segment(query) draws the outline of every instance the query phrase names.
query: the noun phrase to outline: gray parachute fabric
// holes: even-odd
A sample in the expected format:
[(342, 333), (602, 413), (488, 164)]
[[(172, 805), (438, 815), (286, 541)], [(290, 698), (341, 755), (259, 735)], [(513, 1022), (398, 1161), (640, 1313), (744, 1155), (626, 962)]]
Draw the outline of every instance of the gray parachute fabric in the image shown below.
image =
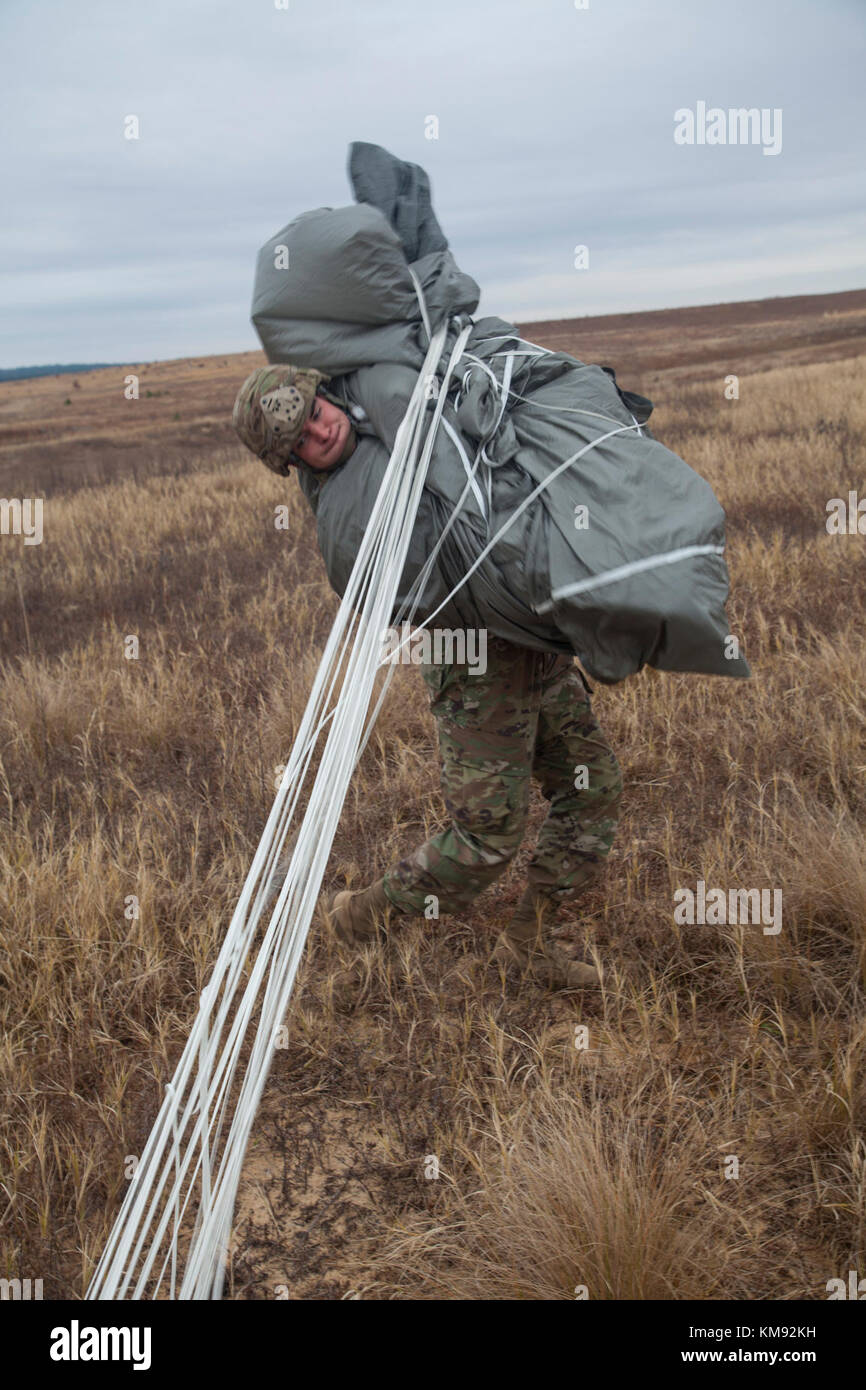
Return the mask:
[[(472, 325), (443, 413), (398, 595), (400, 606), (414, 585), (423, 590), (416, 621), (454, 627), (480, 627), (523, 646), (575, 654), (591, 678), (613, 684), (648, 664), (663, 670), (747, 677), (751, 671), (731, 639), (725, 611), (729, 577), (724, 559), (724, 513), (708, 483), (647, 431), (651, 402), (620, 389), (610, 371), (524, 342), (513, 324), (486, 316)], [(299, 481), (316, 517), (319, 544), (333, 588), (342, 596), (432, 332), (448, 319), (444, 362), (479, 301), (479, 285), (458, 268), (431, 206), (429, 179), (418, 165), (399, 160), (377, 145), (352, 143), (348, 169), (356, 204), (305, 212), (283, 228), (259, 251), (251, 316), (269, 361), (315, 368), (331, 376), (327, 394), (360, 417), (357, 448), (345, 464), (325, 475), (301, 467)], [(433, 567), (424, 565), (438, 544)]]

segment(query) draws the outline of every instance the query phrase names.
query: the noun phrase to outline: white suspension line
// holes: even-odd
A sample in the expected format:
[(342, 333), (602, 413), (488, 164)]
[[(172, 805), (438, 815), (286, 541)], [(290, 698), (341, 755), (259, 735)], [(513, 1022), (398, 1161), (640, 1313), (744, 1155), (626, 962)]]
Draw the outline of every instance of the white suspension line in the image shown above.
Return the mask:
[(564, 598), (599, 588), (631, 577), (637, 574), (702, 554), (723, 554), (725, 547), (721, 545), (704, 544), (688, 546), (632, 561), (598, 575), (566, 585), (552, 591), (550, 599), (535, 607), (534, 611), (540, 614), (550, 611), (556, 602)]
[[(272, 1059), (275, 1028), (285, 1014), (361, 738), (378, 665), (382, 629), (391, 615), (445, 398), (442, 393), (428, 421), (424, 384), (437, 367), (448, 331), (444, 324), (432, 337), (362, 542), (273, 806), (185, 1048), (88, 1291), (89, 1299), (156, 1296), (170, 1264), (172, 1296), (176, 1289), (179, 1227), (190, 1204), (198, 1206), (179, 1294), (180, 1298), (220, 1297), (237, 1186), (249, 1134)], [(331, 724), (287, 873), (233, 1017), (228, 1021), (260, 918), (269, 878), (288, 835), (319, 736)], [(230, 1104), (242, 1048), (258, 1006), (260, 1015), (237, 1099)], [(471, 320), (456, 339), (445, 376), (446, 387), (472, 327)], [(342, 669), (344, 677), (334, 709), (324, 714)], [(218, 1141), (230, 1115), (230, 1124), (221, 1152)]]
[(458, 583), (446, 597), (435, 611), (425, 619), (425, 627), (429, 624), (455, 596), (524, 511), (557, 476), (591, 450), (615, 435), (631, 431), (640, 427), (634, 424), (613, 429), (591, 441), (549, 473), (518, 506), (492, 539), (486, 545)]

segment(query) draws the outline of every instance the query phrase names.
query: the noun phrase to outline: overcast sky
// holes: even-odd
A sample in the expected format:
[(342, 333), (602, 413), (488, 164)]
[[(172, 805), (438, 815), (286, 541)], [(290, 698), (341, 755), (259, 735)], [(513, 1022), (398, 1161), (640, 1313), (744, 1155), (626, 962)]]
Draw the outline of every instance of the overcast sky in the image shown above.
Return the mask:
[[(571, 0), (150, 0), (129, 6), (114, 0), (2, 0), (0, 295), (0, 366), (62, 362), (137, 361), (249, 349), (259, 345), (248, 316), (258, 246), (302, 210), (352, 202), (345, 160), (351, 140), (373, 141), (429, 170), (437, 214), (459, 264), (483, 287), (480, 311), (512, 319), (551, 318), (854, 288), (866, 285), (866, 198), (864, 194), (866, 0), (591, 0), (584, 11)], [(710, 107), (781, 110), (781, 151), (766, 156), (761, 145), (676, 144), (674, 112)], [(141, 138), (125, 139), (124, 120), (136, 115)], [(589, 248), (589, 269), (574, 268), (577, 245)], [(438, 119), (438, 139), (426, 139), (430, 116)]]

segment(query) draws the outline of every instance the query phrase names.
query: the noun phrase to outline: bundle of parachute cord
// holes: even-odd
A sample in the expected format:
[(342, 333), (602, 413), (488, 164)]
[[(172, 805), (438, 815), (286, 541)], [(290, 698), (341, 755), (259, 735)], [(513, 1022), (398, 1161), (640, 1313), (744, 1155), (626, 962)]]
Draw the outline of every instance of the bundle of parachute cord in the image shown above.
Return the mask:
[[(234, 1207), (247, 1145), (274, 1054), (276, 1037), (287, 1010), (350, 781), (377, 718), (394, 672), (395, 652), (382, 661), (383, 634), (392, 622), (410, 625), (439, 550), (485, 462), (480, 445), (460, 499), (395, 618), (394, 608), (413, 528), (448, 389), (473, 325), (465, 314), (452, 318), (457, 335), (441, 380), (437, 374), (447, 341), (448, 321), (431, 330), (420, 285), (416, 284), (429, 345), (317, 674), (279, 789), (184, 1049), (88, 1289), (87, 1299), (220, 1299), (229, 1261)], [(639, 428), (602, 417), (614, 425), (563, 462), (525, 499), (483, 549), (457, 587), (425, 621), (428, 626), (547, 483), (605, 438)], [(291, 834), (295, 838), (285, 877), (274, 902), (270, 888)], [(371, 711), (377, 673), (385, 665), (385, 679)], [(501, 414), (508, 401), (508, 372), (503, 376)], [(314, 776), (310, 770), (317, 749), (322, 750)], [(252, 1044), (244, 1067), (242, 1054), (248, 1038)], [(547, 351), (527, 342), (531, 355)], [(258, 948), (255, 939), (270, 912)], [(305, 812), (298, 811), (309, 788)]]

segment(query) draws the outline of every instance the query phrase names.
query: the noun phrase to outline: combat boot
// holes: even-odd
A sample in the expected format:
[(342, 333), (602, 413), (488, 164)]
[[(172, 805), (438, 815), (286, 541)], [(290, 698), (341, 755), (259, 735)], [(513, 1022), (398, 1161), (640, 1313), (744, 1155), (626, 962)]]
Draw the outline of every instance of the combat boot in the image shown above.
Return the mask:
[(515, 964), (528, 971), (537, 982), (550, 989), (566, 989), (598, 986), (601, 982), (599, 974), (595, 967), (585, 962), (572, 959), (558, 944), (550, 940), (549, 936), (555, 911), (555, 902), (548, 896), (528, 885), (506, 929), (500, 934), (493, 952), (493, 959), (504, 965)]
[(331, 896), (324, 907), (324, 914), (331, 923), (338, 938), (348, 946), (364, 946), (378, 939), (387, 940), (385, 923), (391, 912), (396, 910), (384, 892), (384, 878), (366, 888), (358, 891), (343, 890)]
[(383, 879), (365, 889), (353, 892), (344, 890), (330, 896), (322, 910), (323, 915), (340, 941), (356, 952), (355, 956), (329, 977), (329, 990), (333, 1006), (340, 1012), (351, 1012), (359, 1003), (369, 985), (371, 974), (371, 961), (361, 949), (379, 940), (386, 947), (391, 943), (386, 926), (391, 913), (398, 914), (398, 910), (384, 894)]

